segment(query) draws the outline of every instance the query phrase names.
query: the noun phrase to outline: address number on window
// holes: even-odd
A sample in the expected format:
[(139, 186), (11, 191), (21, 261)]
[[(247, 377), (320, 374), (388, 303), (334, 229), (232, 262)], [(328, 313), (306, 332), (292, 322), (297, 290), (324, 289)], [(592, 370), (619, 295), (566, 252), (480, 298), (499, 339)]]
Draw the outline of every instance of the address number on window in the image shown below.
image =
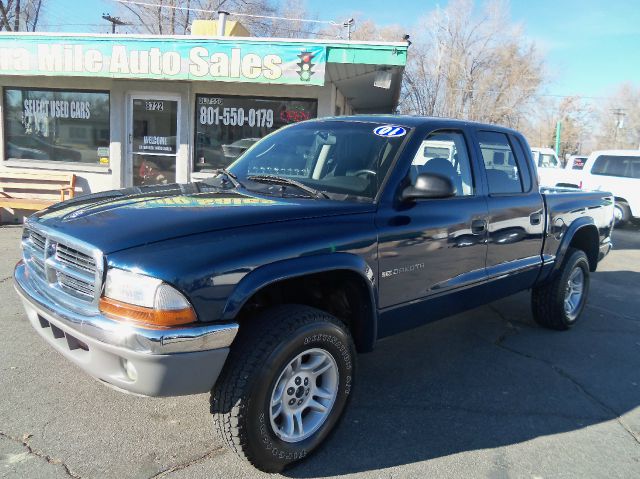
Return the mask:
[(146, 101), (145, 104), (145, 110), (148, 111), (164, 111), (164, 102), (162, 101)]
[(204, 106), (200, 108), (200, 124), (205, 125), (221, 125), (243, 126), (246, 124), (251, 127), (265, 127), (269, 128), (273, 127), (274, 117), (274, 111), (270, 109), (250, 109), (227, 107), (228, 108), (212, 107), (206, 107)]

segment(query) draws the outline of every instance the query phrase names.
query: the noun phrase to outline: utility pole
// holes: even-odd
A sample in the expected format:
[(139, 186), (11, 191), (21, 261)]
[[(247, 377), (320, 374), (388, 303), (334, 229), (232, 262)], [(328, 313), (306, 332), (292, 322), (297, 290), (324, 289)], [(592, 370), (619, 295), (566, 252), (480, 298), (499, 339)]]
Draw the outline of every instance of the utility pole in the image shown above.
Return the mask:
[(102, 18), (111, 23), (112, 25), (112, 34), (115, 34), (117, 25), (119, 26), (126, 25), (126, 22), (121, 21), (119, 17), (113, 17), (109, 14), (107, 13), (103, 13)]
[(624, 128), (624, 117), (626, 116), (625, 109), (621, 108), (615, 108), (611, 110), (613, 114), (616, 118), (616, 122), (614, 132), (614, 148), (618, 148), (618, 130)]
[(20, 0), (16, 0), (15, 12), (14, 31), (19, 31), (20, 27), (20, 19), (21, 9)]
[(347, 29), (347, 32), (348, 40), (351, 40), (351, 35), (353, 26), (355, 22), (356, 21), (352, 18), (350, 18), (343, 23), (343, 27)]

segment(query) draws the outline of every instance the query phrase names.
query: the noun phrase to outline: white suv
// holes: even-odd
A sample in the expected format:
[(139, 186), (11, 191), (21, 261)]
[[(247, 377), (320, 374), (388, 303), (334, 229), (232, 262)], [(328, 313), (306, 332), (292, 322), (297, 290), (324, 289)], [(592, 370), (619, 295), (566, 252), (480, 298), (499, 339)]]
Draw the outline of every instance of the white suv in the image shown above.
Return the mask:
[(640, 150), (603, 150), (593, 152), (588, 158), (582, 171), (582, 178), (581, 188), (588, 190), (611, 191), (615, 197), (615, 212), (616, 224), (621, 225), (633, 218), (640, 218)]

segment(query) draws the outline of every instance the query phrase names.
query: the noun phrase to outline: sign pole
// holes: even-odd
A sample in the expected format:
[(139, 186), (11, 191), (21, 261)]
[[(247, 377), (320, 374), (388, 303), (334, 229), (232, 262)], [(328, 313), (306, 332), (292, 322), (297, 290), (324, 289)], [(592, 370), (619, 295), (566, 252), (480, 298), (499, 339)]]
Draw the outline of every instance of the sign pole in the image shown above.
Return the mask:
[(556, 155), (560, 155), (561, 132), (561, 121), (557, 121), (556, 127), (555, 144), (555, 149)]

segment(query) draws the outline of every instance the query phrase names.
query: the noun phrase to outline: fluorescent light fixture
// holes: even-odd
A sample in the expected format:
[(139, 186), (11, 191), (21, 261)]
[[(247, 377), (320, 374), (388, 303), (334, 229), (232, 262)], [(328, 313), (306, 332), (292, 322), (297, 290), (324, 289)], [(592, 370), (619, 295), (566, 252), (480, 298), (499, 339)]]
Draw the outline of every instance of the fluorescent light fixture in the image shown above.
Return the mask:
[(392, 78), (392, 70), (380, 70), (376, 72), (374, 83), (374, 86), (379, 88), (386, 89), (390, 89)]

